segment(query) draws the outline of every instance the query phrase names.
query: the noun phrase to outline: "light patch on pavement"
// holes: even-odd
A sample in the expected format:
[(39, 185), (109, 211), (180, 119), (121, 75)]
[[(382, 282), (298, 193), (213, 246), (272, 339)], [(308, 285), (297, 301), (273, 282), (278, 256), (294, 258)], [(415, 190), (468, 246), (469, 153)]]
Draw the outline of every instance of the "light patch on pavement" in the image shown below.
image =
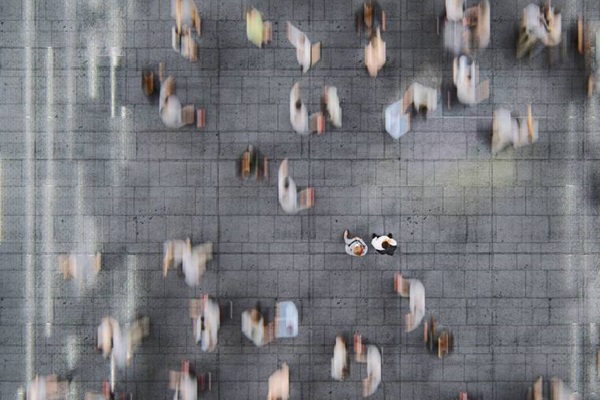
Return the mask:
[(46, 163), (46, 183), (44, 187), (44, 212), (43, 239), (46, 246), (46, 250), (47, 256), (43, 259), (45, 260), (43, 272), (44, 292), (44, 303), (45, 335), (48, 339), (52, 334), (52, 326), (54, 318), (53, 287), (54, 255), (54, 239), (53, 235), (54, 223), (53, 213), (54, 207), (54, 157), (53, 153), (55, 126), (54, 122), (54, 50), (52, 47), (48, 47), (46, 57), (46, 154), (47, 158)]

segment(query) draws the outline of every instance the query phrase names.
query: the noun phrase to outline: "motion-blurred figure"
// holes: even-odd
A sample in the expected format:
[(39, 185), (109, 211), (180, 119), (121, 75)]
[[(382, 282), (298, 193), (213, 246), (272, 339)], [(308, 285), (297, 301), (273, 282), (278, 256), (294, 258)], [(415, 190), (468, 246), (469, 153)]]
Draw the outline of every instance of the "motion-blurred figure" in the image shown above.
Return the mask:
[(254, 175), (257, 180), (268, 179), (269, 175), (268, 158), (264, 156), (253, 146), (249, 145), (246, 151), (243, 152), (238, 165), (238, 170), (240, 178), (247, 179), (250, 175)]
[(409, 306), (410, 312), (405, 317), (405, 328), (406, 332), (411, 332), (419, 326), (424, 316), (425, 310), (425, 290), (421, 281), (416, 279), (404, 279), (400, 273), (396, 273), (394, 280), (394, 288), (397, 294), (403, 297), (409, 297)]
[(193, 287), (199, 285), (202, 277), (206, 269), (206, 264), (212, 260), (212, 255), (213, 247), (211, 241), (198, 245), (192, 247), (189, 237), (185, 242), (181, 240), (172, 240), (164, 243), (163, 276), (166, 277), (169, 268), (182, 266), (182, 271), (185, 277), (185, 281), (188, 286)]
[(323, 109), (322, 113), (327, 115), (329, 120), (334, 127), (338, 128), (342, 127), (342, 110), (340, 106), (340, 102), (337, 91), (336, 87), (329, 86), (325, 86), (323, 89), (322, 101)]
[(371, 0), (364, 3), (361, 11), (357, 13), (356, 22), (357, 30), (359, 35), (364, 24), (365, 30), (369, 37), (374, 36), (376, 30), (380, 28), (382, 32), (386, 30), (386, 18), (385, 13), (380, 5), (377, 1), (371, 1)]
[(517, 118), (516, 116), (512, 116), (508, 110), (504, 109), (498, 109), (494, 111), (493, 122), (492, 151), (493, 156), (502, 150), (507, 146), (511, 144), (516, 148), (531, 144), (537, 141), (538, 137), (538, 123), (534, 120), (532, 115), (531, 106), (528, 106), (528, 115), (526, 120)]
[(578, 53), (583, 55), (586, 69), (588, 75), (587, 92), (588, 96), (592, 96), (594, 92), (600, 90), (600, 51), (595, 51), (598, 47), (598, 40), (600, 37), (600, 22), (596, 21), (586, 21), (580, 16), (578, 17), (577, 40), (577, 47)]
[(348, 230), (345, 230), (344, 233), (345, 249), (346, 253), (352, 256), (361, 257), (367, 254), (368, 248), (366, 244), (360, 237), (356, 237), (350, 238), (347, 236), (349, 235)]
[(376, 33), (371, 39), (369, 43), (365, 48), (364, 59), (365, 64), (369, 74), (372, 77), (376, 77), (378, 73), (384, 65), (386, 61), (386, 43), (382, 40), (381, 35), (380, 28), (376, 28)]
[(363, 380), (363, 397), (368, 397), (375, 393), (381, 381), (381, 368), (382, 362), (381, 355), (377, 347), (373, 345), (367, 345), (367, 354), (366, 358), (367, 366), (367, 378)]
[(453, 349), (454, 338), (450, 329), (444, 327), (440, 328), (434, 316), (431, 316), (429, 323), (424, 321), (424, 342), (430, 353), (435, 354), (441, 359), (447, 356)]
[(76, 283), (77, 290), (81, 291), (86, 288), (93, 286), (97, 275), (101, 269), (101, 255), (99, 252), (94, 255), (78, 254), (73, 253), (66, 255), (60, 255), (58, 258), (59, 269), (62, 273), (65, 280), (72, 280)]
[(163, 83), (161, 87), (160, 94), (159, 113), (164, 124), (170, 128), (179, 128), (184, 125), (182, 115), (182, 106), (178, 98), (175, 94), (175, 83), (174, 78), (170, 75)]
[(248, 40), (260, 48), (265, 44), (272, 40), (272, 24), (269, 22), (263, 21), (262, 14), (254, 8), (250, 8), (245, 14), (246, 24), (246, 31)]
[(201, 21), (194, 0), (171, 0), (171, 17), (176, 19), (176, 24), (172, 30), (172, 45), (174, 50), (182, 54), (184, 57), (193, 62), (197, 60), (197, 44), (192, 32), (192, 27), (194, 27), (197, 35), (201, 35)]
[(289, 214), (294, 214), (300, 211), (308, 209), (314, 205), (314, 188), (309, 188), (305, 189), (298, 193), (296, 185), (293, 179), (289, 176), (288, 169), (288, 160), (287, 158), (282, 161), (279, 170), (278, 182), (279, 202), (283, 211)]
[(551, 6), (550, 0), (548, 0), (547, 5), (541, 7), (535, 4), (530, 4), (523, 10), (523, 14), (517, 47), (517, 58), (522, 58), (527, 52), (531, 57), (534, 55), (536, 46), (540, 43), (546, 47), (552, 47), (557, 45), (561, 42), (562, 28), (562, 18), (560, 13), (555, 11)]
[(199, 300), (190, 300), (190, 315), (193, 320), (193, 330), (196, 343), (200, 343), (202, 351), (213, 352), (216, 348), (218, 341), (218, 333), (220, 326), (220, 319), (221, 319), (219, 303), (215, 300), (205, 295)]
[(242, 332), (247, 338), (253, 342), (255, 346), (260, 347), (274, 339), (274, 334), (272, 332), (274, 326), (268, 327), (262, 314), (258, 306), (253, 308), (242, 313)]
[(123, 332), (118, 321), (111, 317), (103, 318), (98, 328), (97, 339), (97, 348), (102, 351), (104, 358), (113, 357), (117, 366), (122, 368), (130, 364), (134, 349), (140, 344), (143, 339), (149, 335), (149, 318), (145, 317), (139, 318), (132, 323), (127, 325)]
[(464, 16), (465, 4), (465, 0), (445, 0), (445, 6), (446, 16), (447, 20), (457, 22), (461, 22)]
[(457, 55), (462, 53), (469, 54), (477, 49), (484, 49), (489, 45), (490, 39), (490, 4), (488, 0), (484, 0), (463, 12), (464, 1), (446, 0), (446, 19), (443, 24), (444, 47)]
[(306, 73), (310, 67), (316, 64), (320, 60), (321, 52), (321, 42), (311, 46), (311, 43), (306, 34), (297, 28), (288, 21), (287, 24), (287, 37), (289, 41), (296, 49), (296, 54), (298, 62), (302, 68), (302, 72)]
[(211, 389), (211, 373), (201, 373), (197, 374), (193, 366), (187, 360), (182, 362), (182, 367), (180, 372), (171, 370), (169, 374), (169, 387), (171, 390), (175, 390), (174, 400), (197, 400), (201, 392), (205, 390), (207, 385), (209, 390)]
[(344, 380), (348, 370), (348, 356), (345, 339), (341, 336), (336, 336), (336, 343), (334, 347), (334, 355), (331, 361), (331, 373), (332, 379), (340, 381)]
[(477, 104), (489, 98), (489, 81), (479, 82), (479, 69), (475, 62), (466, 56), (461, 56), (454, 59), (453, 70), (453, 80), (456, 87), (458, 100), (463, 104), (472, 105)]
[(269, 378), (268, 383), (268, 400), (289, 400), (289, 370), (288, 366), (285, 362), (280, 369), (276, 370)]
[[(555, 377), (550, 379), (550, 400), (581, 400), (582, 398), (578, 393), (574, 393), (564, 385), (563, 381)], [(543, 378), (541, 375), (528, 390), (527, 400), (542, 400), (549, 397), (544, 397), (544, 391)]]
[(57, 375), (40, 376), (36, 375), (34, 379), (27, 384), (26, 395), (26, 400), (56, 400), (63, 399), (68, 395), (69, 389), (69, 381), (59, 381)]
[(300, 90), (299, 83), (296, 83), (292, 88), (290, 94), (290, 121), (293, 128), (296, 132), (302, 135), (305, 135), (310, 133), (308, 112), (307, 108), (301, 99), (300, 94)]
[(386, 254), (392, 256), (395, 252), (397, 248), (397, 241), (393, 238), (391, 233), (388, 233), (388, 235), (378, 235), (373, 232), (371, 244), (376, 251), (380, 254)]

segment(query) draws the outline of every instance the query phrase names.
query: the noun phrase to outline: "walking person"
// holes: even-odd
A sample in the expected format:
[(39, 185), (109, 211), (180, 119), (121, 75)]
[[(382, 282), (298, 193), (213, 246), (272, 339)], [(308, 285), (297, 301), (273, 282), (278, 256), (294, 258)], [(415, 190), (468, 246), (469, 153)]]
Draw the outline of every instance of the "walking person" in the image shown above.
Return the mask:
[(378, 235), (374, 233), (372, 239), (371, 244), (374, 248), (379, 254), (386, 254), (392, 256), (395, 252), (397, 248), (397, 242), (393, 238), (391, 233), (388, 233), (388, 235)]
[(366, 244), (360, 237), (348, 238), (349, 233), (347, 229), (344, 232), (345, 250), (347, 254), (357, 257), (361, 257), (367, 254), (368, 248)]

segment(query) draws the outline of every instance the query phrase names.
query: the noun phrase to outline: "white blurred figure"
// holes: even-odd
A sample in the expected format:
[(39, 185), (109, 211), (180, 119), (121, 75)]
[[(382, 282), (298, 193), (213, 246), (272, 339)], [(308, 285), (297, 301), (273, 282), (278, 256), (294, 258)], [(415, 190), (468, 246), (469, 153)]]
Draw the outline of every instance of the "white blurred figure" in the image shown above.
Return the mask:
[(289, 370), (288, 366), (285, 362), (281, 368), (276, 371), (269, 377), (268, 384), (268, 400), (289, 400)]
[(159, 104), (159, 113), (164, 124), (169, 128), (179, 128), (184, 126), (182, 115), (182, 105), (175, 93), (175, 84), (173, 76), (169, 76), (163, 83), (161, 86)]
[(289, 41), (296, 49), (296, 56), (298, 62), (302, 68), (302, 72), (305, 73), (315, 64), (320, 60), (320, 54), (321, 44), (319, 43), (312, 45), (306, 34), (297, 28), (288, 21), (287, 24), (287, 37)]
[(324, 105), (329, 118), (333, 126), (338, 128), (342, 127), (342, 110), (340, 106), (340, 102), (337, 91), (337, 87), (325, 86), (323, 92), (322, 101)]
[(188, 286), (193, 287), (198, 286), (206, 269), (206, 265), (212, 258), (212, 243), (209, 242), (191, 247), (191, 244), (188, 238), (186, 247), (183, 254), (182, 265), (182, 269), (185, 276), (185, 281)]
[(260, 347), (266, 344), (267, 332), (265, 332), (265, 321), (263, 316), (260, 312), (257, 307), (253, 308), (254, 309), (247, 310), (242, 313), (242, 332), (247, 338), (253, 342), (255, 346)]
[(166, 277), (169, 269), (174, 266), (176, 269), (180, 264), (182, 267), (182, 271), (185, 277), (185, 281), (188, 286), (194, 287), (200, 284), (203, 275), (206, 269), (206, 264), (212, 260), (212, 254), (213, 248), (211, 242), (200, 244), (192, 247), (189, 237), (186, 241), (178, 240), (173, 240), (165, 242), (164, 247), (163, 270), (163, 276)]
[(290, 94), (290, 121), (293, 128), (298, 134), (305, 135), (309, 134), (310, 132), (308, 111), (305, 105), (302, 101), (300, 97), (299, 83), (296, 83), (292, 88)]
[(461, 21), (464, 15), (465, 5), (465, 0), (445, 0), (446, 18), (450, 21)]
[(148, 336), (149, 332), (149, 319), (145, 317), (138, 319), (126, 327), (125, 331), (122, 330), (118, 321), (111, 317), (106, 317), (102, 319), (97, 331), (97, 347), (102, 351), (104, 358), (113, 357), (117, 367), (122, 368), (130, 364), (134, 348), (141, 343), (142, 339)]
[(372, 77), (376, 77), (378, 73), (384, 65), (386, 61), (386, 43), (382, 40), (379, 26), (376, 30), (376, 34), (371, 39), (369, 43), (365, 48), (364, 61), (369, 74)]
[(69, 389), (69, 383), (66, 381), (59, 381), (56, 375), (43, 376), (43, 377), (36, 375), (32, 381), (28, 383), (26, 391), (26, 400), (49, 400), (65, 398), (67, 396)]
[(95, 282), (97, 275), (101, 269), (101, 253), (96, 253), (95, 255), (77, 254), (72, 253), (67, 255), (60, 255), (58, 258), (59, 269), (63, 274), (65, 280), (72, 280), (75, 282), (78, 292), (88, 287), (92, 287)]
[[(309, 188), (305, 189), (298, 193), (296, 185), (293, 179), (289, 176), (288, 169), (288, 160), (287, 158), (282, 161), (279, 169), (278, 180), (278, 194), (279, 202), (283, 211), (289, 214), (294, 214), (300, 211), (311, 208), (314, 204), (314, 188)], [(301, 200), (297, 200), (299, 196)]]
[(214, 352), (218, 343), (218, 333), (220, 326), (220, 311), (219, 304), (213, 299), (204, 294), (200, 302), (200, 309), (198, 314), (194, 316), (194, 331), (196, 343), (200, 343), (202, 351)]
[(549, 4), (544, 8), (532, 3), (523, 9), (523, 14), (520, 33), (517, 48), (517, 58), (520, 58), (528, 52), (531, 56), (538, 41), (542, 43), (544, 46), (551, 47), (558, 45), (561, 41), (562, 29), (562, 18), (561, 14), (556, 12)]
[(471, 60), (466, 56), (461, 56), (454, 59), (453, 70), (453, 80), (457, 90), (457, 95), (458, 99), (462, 104), (473, 105), (477, 104), (485, 99), (489, 98), (489, 81), (479, 82), (479, 71), (475, 62)]
[(555, 377), (554, 376), (551, 380), (550, 391), (550, 400), (580, 400), (583, 398), (577, 393), (572, 392), (569, 388), (565, 386), (563, 381)]
[(533, 120), (531, 106), (528, 106), (528, 115), (526, 120), (514, 118), (508, 110), (504, 109), (498, 109), (494, 111), (493, 121), (492, 154), (495, 155), (509, 145), (512, 144), (514, 148), (517, 148), (534, 143), (538, 138), (538, 122)]
[(181, 400), (198, 400), (198, 383), (197, 378), (187, 373), (181, 373), (179, 383), (179, 394)]
[(178, 32), (180, 33), (187, 28), (195, 27), (198, 34), (200, 34), (200, 21), (196, 5), (193, 0), (171, 0), (171, 18), (175, 18)]
[(331, 361), (331, 375), (332, 379), (339, 381), (344, 381), (348, 368), (348, 355), (345, 341), (342, 336), (336, 336), (336, 343), (334, 347), (334, 355)]
[(418, 83), (415, 83), (410, 86), (408, 90), (412, 92), (412, 98), (411, 98), (414, 109), (418, 112), (422, 112), (426, 113), (430, 111), (433, 111), (437, 108), (438, 92), (436, 89), (425, 86)]
[(366, 358), (367, 366), (367, 378), (363, 380), (363, 397), (369, 397), (375, 393), (381, 381), (381, 368), (382, 362), (381, 355), (377, 347), (373, 345), (367, 345), (367, 354)]
[(410, 312), (405, 316), (406, 327), (405, 328), (406, 332), (411, 332), (419, 326), (424, 316), (425, 310), (425, 290), (421, 281), (416, 279), (404, 279), (400, 273), (396, 273), (394, 280), (394, 288), (397, 294), (403, 297), (409, 297), (409, 308)]

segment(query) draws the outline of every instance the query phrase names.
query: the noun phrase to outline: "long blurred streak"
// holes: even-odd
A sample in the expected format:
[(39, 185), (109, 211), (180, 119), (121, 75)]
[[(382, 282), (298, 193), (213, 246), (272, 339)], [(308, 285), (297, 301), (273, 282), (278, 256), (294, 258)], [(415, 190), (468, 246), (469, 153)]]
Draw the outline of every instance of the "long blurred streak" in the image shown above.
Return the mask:
[(25, 284), (25, 333), (26, 349), (25, 372), (25, 382), (29, 382), (33, 378), (35, 357), (34, 351), (35, 341), (35, 317), (36, 313), (35, 264), (35, 202), (36, 192), (35, 169), (35, 133), (34, 94), (34, 60), (33, 49), (35, 45), (35, 4), (33, 0), (24, 0), (24, 61), (25, 71), (24, 94), (24, 111), (25, 167), (24, 173), (26, 189), (26, 214), (24, 250)]
[(3, 216), (3, 166), (2, 155), (0, 152), (0, 244), (3, 240), (3, 221), (4, 223)]
[[(66, 87), (65, 85), (67, 103), (66, 106), (66, 115), (67, 121), (66, 125), (67, 129), (67, 135), (68, 155), (71, 160), (73, 157), (73, 128), (75, 125), (74, 117), (75, 117), (74, 109), (76, 101), (75, 84), (75, 71), (74, 67), (75, 63), (75, 51), (77, 44), (77, 36), (75, 30), (69, 29), (67, 36), (66, 51), (66, 63), (67, 67), (66, 74)], [(76, 2), (69, 0), (65, 0), (65, 20), (67, 23), (72, 23), (77, 27), (76, 14)]]
[(89, 40), (87, 48), (88, 58), (88, 91), (90, 98), (95, 99), (98, 97), (98, 60), (99, 54), (98, 47), (97, 38), (96, 34), (91, 34)]
[(571, 344), (570, 367), (570, 386), (573, 391), (581, 393), (581, 384), (580, 386), (581, 378), (581, 333), (580, 328), (578, 323), (571, 323)]
[(136, 315), (136, 298), (138, 294), (137, 286), (137, 256), (133, 255), (128, 255), (126, 260), (127, 276), (127, 297), (124, 307), (125, 305), (124, 313), (123, 313), (125, 321), (133, 321)]
[(53, 267), (54, 243), (53, 230), (54, 188), (55, 184), (54, 177), (54, 156), (53, 152), (55, 128), (54, 123), (54, 51), (52, 47), (48, 47), (46, 61), (46, 158), (46, 183), (44, 187), (44, 213), (43, 238), (46, 248), (47, 255), (44, 259), (43, 280), (44, 284), (45, 332), (46, 337), (52, 336), (53, 312)]
[(598, 375), (597, 362), (598, 340), (598, 327), (596, 323), (589, 323), (588, 335), (588, 339), (591, 349), (589, 353), (589, 358), (587, 362), (587, 370), (586, 385), (587, 383), (586, 394), (591, 397), (595, 396), (598, 389)]

